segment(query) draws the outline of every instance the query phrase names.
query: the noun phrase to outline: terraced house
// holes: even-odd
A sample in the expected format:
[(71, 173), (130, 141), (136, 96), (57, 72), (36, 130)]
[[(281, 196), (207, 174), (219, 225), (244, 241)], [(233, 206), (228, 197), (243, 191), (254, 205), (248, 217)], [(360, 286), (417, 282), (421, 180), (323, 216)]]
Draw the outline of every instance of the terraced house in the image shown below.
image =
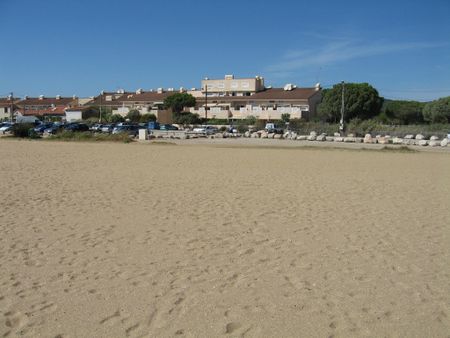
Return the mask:
[(33, 116), (39, 118), (65, 118), (65, 109), (68, 108), (73, 107), (78, 105), (78, 99), (76, 96), (70, 97), (62, 97), (58, 95), (55, 97), (45, 97), (43, 94), (38, 97), (25, 97), (21, 100), (17, 102), (17, 108), (15, 111), (15, 116)]
[[(250, 116), (253, 116), (259, 119), (269, 120), (280, 119), (282, 114), (289, 114), (291, 118), (310, 118), (315, 114), (317, 105), (321, 102), (321, 90), (320, 83), (311, 88), (299, 88), (292, 84), (288, 84), (282, 88), (265, 87), (263, 78), (258, 76), (254, 78), (247, 78), (235, 79), (233, 75), (226, 75), (224, 79), (218, 80), (214, 80), (206, 79), (202, 81), (201, 95), (197, 95), (197, 106), (190, 111), (204, 117), (222, 119), (244, 119)], [(208, 110), (206, 113), (206, 106)]]

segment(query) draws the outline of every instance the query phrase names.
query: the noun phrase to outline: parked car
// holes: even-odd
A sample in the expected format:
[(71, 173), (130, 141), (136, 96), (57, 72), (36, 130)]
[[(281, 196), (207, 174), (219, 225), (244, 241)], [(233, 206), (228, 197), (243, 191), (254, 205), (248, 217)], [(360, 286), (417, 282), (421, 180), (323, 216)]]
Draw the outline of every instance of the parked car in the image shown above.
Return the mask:
[(80, 132), (89, 131), (89, 127), (86, 124), (82, 123), (72, 123), (67, 125), (63, 128), (67, 131)]
[(97, 123), (93, 125), (90, 128), (91, 131), (97, 132), (101, 132), (101, 128), (104, 126), (101, 124)]
[(160, 130), (179, 130), (179, 128), (173, 125), (169, 124), (161, 124), (160, 126)]
[(5, 122), (4, 124), (3, 122), (0, 128), (0, 134), (4, 134), (11, 131), (14, 124), (10, 122)]
[(64, 125), (65, 124), (59, 123), (55, 123), (50, 127), (48, 128), (43, 131), (43, 135), (53, 135), (57, 133), (58, 132), (63, 129)]
[(113, 130), (115, 126), (115, 124), (105, 124), (107, 125), (102, 125), (101, 129), (99, 130), (103, 133), (112, 133)]
[(138, 134), (139, 130), (139, 126), (135, 125), (122, 125), (115, 128), (114, 129), (112, 133), (113, 134), (120, 134), (125, 133), (129, 135), (130, 136), (134, 136), (135, 138)]
[(216, 133), (218, 132), (218, 128), (212, 126), (206, 125), (202, 125), (204, 126), (198, 127), (193, 129), (194, 132), (199, 133), (203, 133), (207, 135), (211, 135)]
[(53, 125), (53, 123), (52, 122), (48, 122), (46, 123), (42, 123), (37, 126), (34, 128), (32, 128), (33, 131), (38, 134), (43, 134), (45, 130), (52, 127)]
[(152, 121), (153, 122), (149, 122), (148, 125), (148, 130), (159, 130), (160, 128), (160, 124), (158, 122)]
[(274, 123), (267, 123), (265, 127), (265, 131), (267, 131), (269, 133), (282, 134), (283, 132), (283, 128), (280, 127)]

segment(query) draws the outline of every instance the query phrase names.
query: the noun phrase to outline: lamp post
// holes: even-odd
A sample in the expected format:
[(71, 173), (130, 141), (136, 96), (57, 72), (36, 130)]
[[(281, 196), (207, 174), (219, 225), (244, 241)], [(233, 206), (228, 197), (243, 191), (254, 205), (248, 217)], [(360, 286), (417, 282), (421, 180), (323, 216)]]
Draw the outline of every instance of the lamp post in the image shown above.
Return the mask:
[(205, 123), (207, 126), (207, 122), (208, 114), (207, 116), (208, 104), (208, 85), (206, 81), (209, 80), (208, 77), (206, 77), (204, 78), (205, 84)]
[(341, 136), (343, 135), (344, 129), (344, 119), (345, 101), (345, 83), (343, 80), (341, 83), (342, 87), (342, 91), (341, 106), (341, 115), (339, 129)]

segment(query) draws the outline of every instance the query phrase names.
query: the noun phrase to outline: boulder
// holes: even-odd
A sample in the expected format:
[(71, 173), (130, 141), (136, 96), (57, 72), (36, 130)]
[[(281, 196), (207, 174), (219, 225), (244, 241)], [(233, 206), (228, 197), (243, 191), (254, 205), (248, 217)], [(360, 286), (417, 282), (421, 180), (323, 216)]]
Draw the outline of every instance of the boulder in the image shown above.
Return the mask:
[(441, 147), (447, 147), (449, 143), (449, 139), (447, 138), (443, 139), (440, 143)]
[(283, 139), (283, 135), (281, 134), (275, 134), (274, 137), (274, 139)]
[(405, 145), (413, 145), (415, 144), (415, 140), (413, 139), (403, 139), (403, 142), (401, 142)]
[(377, 139), (377, 142), (380, 144), (387, 144), (389, 143), (389, 139), (388, 139), (384, 137), (381, 137)]
[(261, 133), (261, 138), (268, 138), (268, 133), (264, 131), (262, 132)]
[(274, 133), (269, 133), (268, 136), (269, 139), (273, 139), (275, 135)]
[(297, 140), (307, 140), (308, 136), (304, 135), (298, 135), (297, 138)]
[(326, 140), (326, 136), (322, 134), (322, 135), (317, 136), (316, 140), (319, 141), (323, 142), (324, 141)]
[(421, 146), (427, 146), (428, 145), (428, 141), (424, 140), (419, 140), (418, 145)]
[(315, 141), (317, 137), (318, 136), (314, 135), (310, 134), (307, 138), (308, 141)]
[(430, 137), (430, 141), (435, 141), (439, 140), (439, 137), (433, 135), (433, 136)]
[(440, 142), (439, 142), (435, 140), (430, 140), (428, 143), (430, 147), (435, 147), (440, 145)]
[(261, 135), (257, 132), (254, 132), (251, 134), (251, 138), (259, 138), (260, 136)]
[(372, 134), (366, 134), (363, 140), (364, 143), (369, 143), (367, 144), (373, 143), (373, 139), (371, 135)]
[(425, 136), (421, 134), (417, 134), (415, 137), (416, 140), (424, 140), (425, 138)]
[(336, 137), (340, 137), (341, 136), (340, 133), (334, 133), (334, 135), (332, 136)]
[[(352, 133), (350, 133), (346, 136), (350, 138), (352, 138), (356, 136)], [(345, 141), (344, 140), (344, 142), (345, 142)]]
[(336, 137), (334, 138), (334, 142), (343, 142), (344, 140), (344, 138), (339, 136), (340, 137)]
[(344, 137), (343, 142), (348, 143), (353, 143), (355, 142), (355, 138), (353, 137), (346, 136), (348, 137)]
[(310, 134), (310, 136), (317, 136), (317, 133), (315, 131), (311, 131)]
[(363, 143), (363, 138), (359, 137), (355, 137), (355, 139), (354, 137), (355, 143)]
[(409, 139), (407, 140), (414, 139), (414, 135), (413, 134), (409, 134), (405, 136), (404, 139)]
[(401, 138), (395, 137), (392, 139), (392, 143), (395, 144), (403, 144), (403, 139)]
[(290, 136), (291, 141), (292, 140), (296, 140), (297, 136), (297, 133), (293, 132), (292, 132)]
[(286, 139), (290, 138), (290, 134), (292, 134), (290, 132), (286, 132), (283, 134), (283, 138)]
[(244, 134), (244, 137), (249, 138), (251, 135), (250, 131), (246, 131)]
[(336, 137), (330, 136), (326, 136), (326, 138), (325, 138), (327, 142), (333, 142), (335, 138)]

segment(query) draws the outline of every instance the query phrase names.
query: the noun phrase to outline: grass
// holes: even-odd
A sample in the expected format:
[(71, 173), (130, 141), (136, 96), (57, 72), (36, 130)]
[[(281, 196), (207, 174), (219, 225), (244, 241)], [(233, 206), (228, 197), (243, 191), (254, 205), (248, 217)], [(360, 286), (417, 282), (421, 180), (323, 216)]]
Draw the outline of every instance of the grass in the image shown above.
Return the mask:
[(75, 132), (65, 131), (51, 136), (45, 139), (49, 140), (70, 141), (95, 142), (116, 142), (129, 143), (134, 141), (126, 134), (96, 134), (89, 132)]

